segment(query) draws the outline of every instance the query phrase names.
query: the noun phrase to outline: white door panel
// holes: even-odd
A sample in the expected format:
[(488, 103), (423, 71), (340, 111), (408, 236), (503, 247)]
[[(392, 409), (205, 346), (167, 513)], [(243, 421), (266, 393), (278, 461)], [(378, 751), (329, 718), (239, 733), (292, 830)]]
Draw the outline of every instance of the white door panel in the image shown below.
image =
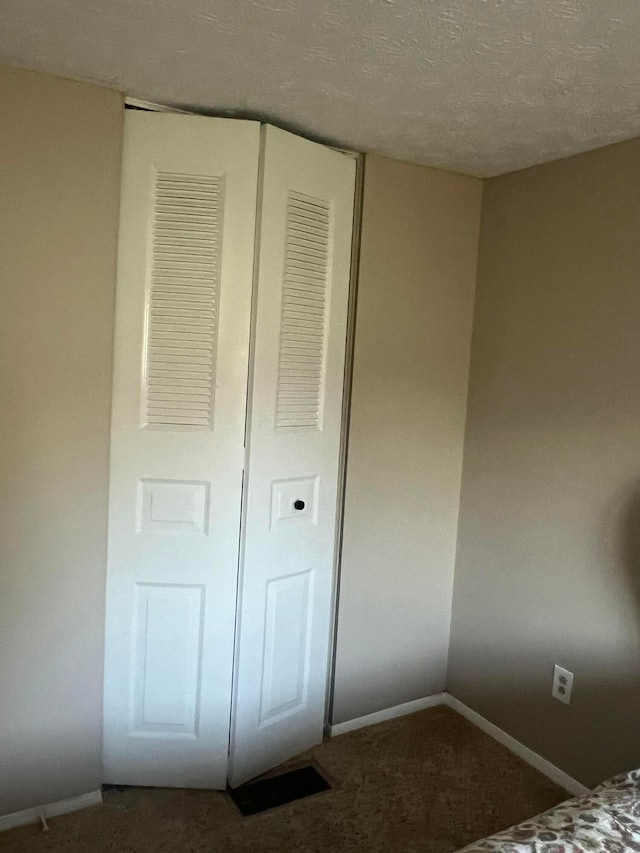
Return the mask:
[(236, 661), (230, 783), (235, 786), (322, 740), (329, 649), (344, 361), (355, 176), (354, 159), (272, 127), (263, 129), (264, 162), (252, 381), (250, 395), (249, 452), (243, 515), (243, 552)]
[(224, 788), (226, 782), (241, 495), (259, 143), (258, 123), (144, 112), (127, 112), (125, 124), (115, 343), (107, 598), (104, 723), (104, 781), (125, 784)]

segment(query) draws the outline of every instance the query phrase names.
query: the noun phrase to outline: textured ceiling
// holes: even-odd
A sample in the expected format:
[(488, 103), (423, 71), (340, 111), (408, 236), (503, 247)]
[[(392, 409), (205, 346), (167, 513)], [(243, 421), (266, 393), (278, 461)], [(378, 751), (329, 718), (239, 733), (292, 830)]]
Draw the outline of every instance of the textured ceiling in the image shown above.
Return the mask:
[(261, 118), (338, 145), (481, 176), (495, 175), (640, 135), (640, 0), (1, 0), (0, 59), (39, 70), (109, 84), (141, 99), (211, 112)]

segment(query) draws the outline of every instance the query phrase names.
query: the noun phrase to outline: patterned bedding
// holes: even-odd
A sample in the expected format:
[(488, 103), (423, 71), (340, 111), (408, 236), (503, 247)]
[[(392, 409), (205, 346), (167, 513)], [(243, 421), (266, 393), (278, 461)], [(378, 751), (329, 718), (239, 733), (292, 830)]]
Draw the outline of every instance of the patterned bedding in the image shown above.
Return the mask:
[(583, 853), (624, 853), (628, 851), (640, 851), (640, 769), (616, 777), (604, 783), (585, 796), (569, 800), (533, 819), (465, 847), (463, 853)]

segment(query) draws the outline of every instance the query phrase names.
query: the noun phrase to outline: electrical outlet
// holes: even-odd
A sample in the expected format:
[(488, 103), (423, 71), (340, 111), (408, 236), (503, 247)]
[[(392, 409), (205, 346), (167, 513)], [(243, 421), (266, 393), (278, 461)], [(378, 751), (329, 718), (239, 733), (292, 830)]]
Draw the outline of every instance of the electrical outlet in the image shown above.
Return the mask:
[(571, 703), (573, 683), (574, 676), (572, 672), (555, 664), (553, 674), (552, 693), (552, 697), (567, 705)]

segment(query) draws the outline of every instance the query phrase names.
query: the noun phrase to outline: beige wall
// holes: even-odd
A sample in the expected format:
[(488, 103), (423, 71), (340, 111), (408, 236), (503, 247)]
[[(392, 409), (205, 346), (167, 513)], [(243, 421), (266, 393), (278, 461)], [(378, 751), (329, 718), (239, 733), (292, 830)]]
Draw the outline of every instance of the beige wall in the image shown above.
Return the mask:
[[(482, 184), (479, 180), (377, 157), (367, 157), (362, 250), (333, 717), (334, 724), (448, 688), (460, 699), (588, 785), (640, 761), (637, 731), (640, 678), (640, 142), (630, 142), (486, 182), (448, 681), (446, 673), (472, 310)], [(3, 309), (0, 313), (2, 353), (0, 556), (0, 815), (99, 786), (111, 352), (122, 107), (119, 94), (103, 89), (0, 66), (0, 227)], [(549, 698), (552, 664), (564, 665), (576, 672), (574, 703), (568, 708)]]
[[(615, 772), (640, 765), (640, 215), (640, 141), (634, 141), (488, 181), (485, 186), (451, 644), (449, 688), (454, 695), (588, 786)], [(574, 701), (569, 708), (550, 698), (552, 664), (558, 663), (575, 672)]]
[[(0, 66), (0, 157), (11, 167), (2, 171), (0, 222), (4, 311), (0, 312), (3, 373), (0, 430), (3, 494), (11, 498), (0, 503), (0, 647), (11, 652), (0, 656), (0, 815), (99, 787), (111, 361), (122, 106), (117, 92)], [(481, 189), (481, 181), (371, 156), (367, 170), (365, 210), (336, 693), (336, 719), (346, 719), (432, 693), (444, 686)]]
[(122, 106), (118, 92), (0, 66), (0, 241), (2, 304), (0, 314), (1, 370), (0, 442), (2, 495), (0, 517), (0, 815), (95, 789), (100, 783), (100, 753), (111, 360)]
[(366, 159), (362, 242), (355, 351), (333, 713), (332, 722), (341, 722), (442, 690), (445, 683), (476, 262), (482, 183), (476, 179), (373, 156)]

